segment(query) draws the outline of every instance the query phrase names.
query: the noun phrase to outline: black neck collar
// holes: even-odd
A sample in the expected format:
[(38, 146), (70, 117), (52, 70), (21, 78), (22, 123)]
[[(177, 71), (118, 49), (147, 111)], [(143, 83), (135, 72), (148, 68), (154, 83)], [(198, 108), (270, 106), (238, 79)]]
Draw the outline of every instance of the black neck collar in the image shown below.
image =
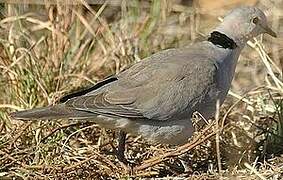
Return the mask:
[(215, 45), (218, 45), (223, 48), (235, 49), (237, 46), (237, 44), (233, 41), (235, 40), (233, 40), (224, 34), (221, 33), (217, 31), (213, 31), (210, 35), (209, 39), (208, 37), (208, 41), (209, 41)]

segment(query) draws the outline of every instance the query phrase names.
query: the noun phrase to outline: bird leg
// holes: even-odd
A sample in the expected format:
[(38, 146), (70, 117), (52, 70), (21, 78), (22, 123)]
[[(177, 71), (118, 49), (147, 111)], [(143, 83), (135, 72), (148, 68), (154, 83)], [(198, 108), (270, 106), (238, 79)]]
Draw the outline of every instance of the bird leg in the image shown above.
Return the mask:
[(128, 164), (128, 161), (126, 160), (124, 152), (125, 152), (125, 148), (126, 134), (127, 136), (126, 132), (125, 132), (121, 130), (119, 132), (118, 143), (118, 147), (116, 151), (117, 156), (118, 160), (126, 164)]

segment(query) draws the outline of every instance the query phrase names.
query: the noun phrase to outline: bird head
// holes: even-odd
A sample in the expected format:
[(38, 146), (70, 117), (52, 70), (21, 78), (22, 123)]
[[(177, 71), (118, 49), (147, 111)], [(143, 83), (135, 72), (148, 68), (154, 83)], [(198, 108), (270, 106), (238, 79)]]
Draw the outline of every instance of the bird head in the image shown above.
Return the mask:
[(225, 17), (222, 23), (214, 30), (225, 34), (226, 35), (235, 41), (235, 43), (239, 46), (244, 46), (248, 40), (252, 39), (252, 38), (264, 33), (266, 33), (274, 37), (276, 37), (276, 33), (268, 26), (267, 19), (265, 15), (259, 8), (255, 7), (241, 7), (233, 10), (227, 15)]

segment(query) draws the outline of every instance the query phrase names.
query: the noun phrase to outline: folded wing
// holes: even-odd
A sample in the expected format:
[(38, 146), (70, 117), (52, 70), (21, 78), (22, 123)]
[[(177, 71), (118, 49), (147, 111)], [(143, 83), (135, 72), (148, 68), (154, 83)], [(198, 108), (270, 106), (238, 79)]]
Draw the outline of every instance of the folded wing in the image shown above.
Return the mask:
[(190, 116), (197, 107), (199, 103), (203, 101), (211, 90), (215, 88), (215, 78), (216, 70), (214, 62), (204, 54), (194, 54), (192, 51), (188, 52), (174, 49), (170, 49), (154, 55), (132, 66), (132, 67), (116, 76), (117, 79), (108, 83), (81, 96), (71, 98), (65, 102), (66, 106), (77, 110), (82, 111), (109, 116), (118, 117), (123, 117), (131, 119), (146, 119), (163, 120), (184, 118)]

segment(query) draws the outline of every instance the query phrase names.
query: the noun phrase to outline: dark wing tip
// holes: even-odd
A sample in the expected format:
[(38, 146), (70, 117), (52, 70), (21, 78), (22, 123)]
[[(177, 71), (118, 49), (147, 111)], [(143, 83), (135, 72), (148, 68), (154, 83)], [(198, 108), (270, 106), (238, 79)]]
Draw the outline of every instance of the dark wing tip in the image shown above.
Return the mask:
[(68, 100), (73, 98), (75, 97), (82, 96), (90, 92), (100, 88), (105, 85), (115, 81), (118, 80), (116, 77), (111, 77), (104, 79), (105, 80), (99, 82), (93, 86), (92, 86), (88, 88), (82, 89), (78, 91), (74, 92), (62, 97), (59, 101), (60, 103), (64, 103), (68, 101)]

